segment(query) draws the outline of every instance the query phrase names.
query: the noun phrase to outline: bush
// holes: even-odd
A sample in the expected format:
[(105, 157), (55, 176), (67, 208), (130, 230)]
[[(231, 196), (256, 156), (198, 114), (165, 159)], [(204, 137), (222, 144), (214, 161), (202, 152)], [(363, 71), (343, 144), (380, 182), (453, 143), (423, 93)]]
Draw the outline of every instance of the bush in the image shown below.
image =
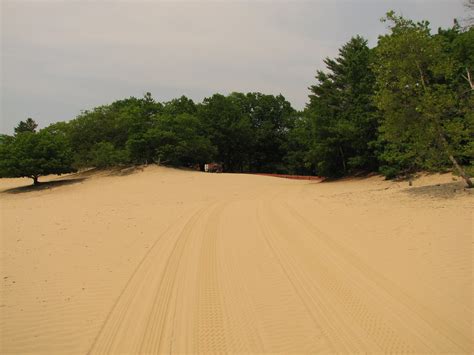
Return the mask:
[(128, 155), (126, 150), (120, 150), (116, 149), (112, 143), (108, 142), (100, 142), (95, 145), (91, 151), (92, 163), (93, 166), (99, 168), (104, 168), (118, 165), (123, 164), (128, 162)]

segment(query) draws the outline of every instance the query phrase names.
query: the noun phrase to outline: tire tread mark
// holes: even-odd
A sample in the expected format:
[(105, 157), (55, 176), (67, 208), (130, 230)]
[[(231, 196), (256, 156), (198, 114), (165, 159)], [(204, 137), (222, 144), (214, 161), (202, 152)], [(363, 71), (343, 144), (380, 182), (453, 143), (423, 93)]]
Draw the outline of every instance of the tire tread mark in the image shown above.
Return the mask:
[[(365, 350), (369, 347), (381, 351), (409, 352), (414, 350), (408, 344), (399, 339), (391, 327), (387, 324), (365, 304), (360, 297), (355, 294), (335, 272), (331, 266), (330, 260), (323, 254), (318, 254), (314, 255), (312, 261), (313, 265), (319, 265), (311, 270), (318, 272), (318, 283), (323, 292), (315, 292), (305, 293), (309, 295), (319, 294), (319, 302), (323, 302), (326, 309), (332, 309), (332, 318), (330, 322), (326, 321), (326, 325), (334, 324), (334, 320), (339, 324), (336, 330), (339, 335), (339, 339), (335, 339), (334, 327), (331, 333), (332, 342), (339, 347), (343, 346), (346, 351), (355, 351), (355, 348), (361, 351)], [(293, 277), (298, 280), (305, 279), (305, 282), (300, 281), (298, 287), (304, 289), (304, 285), (309, 286), (313, 284), (306, 274), (308, 272), (300, 268), (298, 272), (298, 263), (287, 253), (286, 257), (288, 264), (294, 272)], [(348, 316), (353, 319), (353, 324), (358, 324), (357, 328), (351, 327), (347, 327), (342, 316)], [(324, 299), (323, 293), (331, 290), (331, 299)], [(276, 223), (283, 223), (281, 218), (276, 215), (271, 219), (279, 222)], [(264, 210), (273, 213), (273, 208), (268, 204)], [(391, 349), (384, 349), (384, 344), (392, 344)], [(375, 336), (368, 338), (363, 333), (375, 334)], [(311, 302), (315, 308), (316, 304), (310, 295)], [(293, 239), (290, 242), (294, 244), (297, 241)], [(334, 300), (339, 305), (335, 308)], [(306, 248), (306, 243), (301, 245)], [(281, 250), (280, 253), (285, 254)]]
[(193, 228), (200, 219), (211, 206), (206, 206), (191, 217), (183, 228), (176, 241), (166, 263), (160, 279), (160, 284), (154, 297), (152, 309), (149, 314), (145, 333), (143, 335), (142, 341), (140, 345), (139, 353), (160, 353), (163, 339), (164, 330), (167, 324), (166, 319), (169, 316), (171, 300), (178, 271), (186, 243), (192, 234)]
[[(280, 267), (287, 279), (291, 285), (295, 293), (298, 297), (305, 308), (308, 314), (316, 326), (321, 330), (324, 335), (327, 346), (329, 349), (324, 350), (333, 353), (335, 352), (332, 344), (322, 328), (317, 316), (314, 313), (310, 305), (306, 300), (302, 292), (307, 292), (303, 287), (299, 287), (295, 281), (295, 277), (291, 275), (287, 267), (283, 264), (282, 257), (280, 250), (270, 241), (269, 235), (273, 236), (274, 234), (264, 222), (259, 209), (257, 207), (257, 218), (259, 227), (262, 233), (261, 233), (266, 244), (269, 248), (276, 259)], [(287, 262), (287, 266), (290, 266)]]
[(197, 349), (198, 353), (221, 352), (227, 352), (226, 337), (224, 326), (224, 318), (225, 318), (222, 294), (222, 285), (219, 281), (218, 277), (217, 262), (217, 247), (220, 218), (219, 217), (223, 210), (225, 204), (221, 204), (214, 209), (207, 222), (203, 242), (202, 242), (199, 266), (198, 314), (197, 325)]
[[(335, 254), (341, 254), (344, 260), (346, 261), (363, 275), (368, 275), (370, 280), (373, 280), (375, 287), (383, 291), (393, 299), (399, 299), (398, 303), (407, 308), (427, 325), (438, 333), (438, 336), (443, 335), (454, 345), (463, 351), (469, 351), (472, 349), (463, 348), (462, 344), (469, 344), (470, 342), (462, 333), (439, 318), (424, 306), (408, 295), (382, 275), (381, 275), (363, 262), (346, 248), (318, 228), (299, 213), (285, 201), (284, 204), (296, 220), (302, 225), (324, 245)], [(436, 351), (428, 339), (424, 341), (420, 339), (430, 351)], [(447, 334), (455, 334), (454, 338)], [(442, 328), (443, 333), (439, 332)]]
[(122, 298), (136, 276), (150, 255), (154, 250), (156, 246), (165, 234), (169, 232), (182, 217), (180, 216), (172, 222), (168, 226), (164, 231), (160, 233), (151, 246), (143, 256), (138, 263), (122, 288), (112, 306), (106, 316), (99, 330), (89, 348), (86, 354), (91, 354), (96, 346), (99, 340), (103, 334), (105, 328), (109, 323), (112, 316), (116, 310)]
[[(151, 265), (145, 268), (145, 264), (149, 259), (163, 237), (169, 233), (175, 228), (179, 220), (183, 219), (182, 214), (179, 217), (172, 221), (164, 231), (160, 233), (151, 246), (140, 260), (114, 302), (102, 324), (87, 353), (88, 355), (98, 351), (96, 350), (100, 342), (102, 350), (98, 352), (103, 353), (107, 353), (112, 346), (114, 339), (130, 305), (136, 295), (136, 291), (132, 291), (130, 296), (124, 301), (126, 303), (120, 308), (118, 308), (119, 304), (121, 303), (126, 292), (130, 290), (133, 282), (137, 280), (137, 276), (145, 272)], [(201, 214), (205, 208), (201, 208), (191, 214), (191, 217), (188, 217), (188, 221), (197, 215)], [(104, 334), (106, 327), (111, 327), (108, 335)], [(113, 324), (110, 323), (114, 315), (118, 318)]]

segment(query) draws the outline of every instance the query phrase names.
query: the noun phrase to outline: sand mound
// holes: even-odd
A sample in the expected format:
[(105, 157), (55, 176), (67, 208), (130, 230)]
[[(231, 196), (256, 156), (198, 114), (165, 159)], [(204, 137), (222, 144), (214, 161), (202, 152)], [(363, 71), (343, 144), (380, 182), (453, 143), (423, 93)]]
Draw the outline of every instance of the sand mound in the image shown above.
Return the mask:
[(407, 182), (388, 182), (379, 177), (362, 178), (323, 183), (238, 174), (209, 174), (153, 167), (140, 171), (86, 174), (62, 178), (43, 179), (53, 181), (37, 189), (28, 188), (29, 181), (20, 179), (0, 180), (1, 246), (0, 353), (37, 353), (278, 352), (473, 352), (472, 304), (473, 230), (472, 194), (450, 175), (423, 176), (410, 187)]

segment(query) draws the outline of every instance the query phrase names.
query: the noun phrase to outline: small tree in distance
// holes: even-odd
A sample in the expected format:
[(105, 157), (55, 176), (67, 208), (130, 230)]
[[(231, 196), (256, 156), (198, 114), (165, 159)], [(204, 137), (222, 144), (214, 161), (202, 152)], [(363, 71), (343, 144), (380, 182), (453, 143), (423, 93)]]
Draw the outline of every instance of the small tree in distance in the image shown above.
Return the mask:
[(72, 166), (73, 160), (73, 154), (66, 138), (62, 135), (43, 130), (37, 133), (30, 129), (22, 130), (26, 127), (36, 127), (36, 123), (32, 120), (28, 123), (28, 119), (25, 127), (25, 122), (21, 122), (15, 130), (17, 134), (13, 137), (5, 136), (0, 140), (0, 177), (28, 177), (33, 179), (34, 186), (38, 184), (38, 177), (55, 173), (59, 175), (75, 171)]
[(18, 134), (28, 132), (32, 132), (32, 133), (36, 132), (36, 129), (38, 125), (32, 118), (29, 118), (25, 121), (20, 121), (20, 122), (17, 127), (14, 128), (15, 135), (16, 134)]

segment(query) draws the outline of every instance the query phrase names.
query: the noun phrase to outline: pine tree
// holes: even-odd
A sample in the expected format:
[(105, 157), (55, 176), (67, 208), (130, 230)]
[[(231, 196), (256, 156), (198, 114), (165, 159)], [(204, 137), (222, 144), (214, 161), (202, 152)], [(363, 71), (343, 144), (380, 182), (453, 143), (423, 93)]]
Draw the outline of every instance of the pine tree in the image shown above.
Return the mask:
[(377, 120), (374, 107), (372, 103), (373, 88), (375, 79), (370, 67), (371, 63), (371, 52), (367, 45), (367, 41), (358, 35), (353, 38), (340, 49), (338, 57), (334, 59), (326, 58), (325, 62), (328, 72), (318, 71), (316, 78), (318, 83), (311, 87), (310, 101), (306, 111), (312, 122), (314, 136), (310, 155), (315, 163), (319, 175), (338, 176), (360, 170), (371, 170), (376, 168), (377, 163), (371, 142), (375, 141), (377, 129)]

